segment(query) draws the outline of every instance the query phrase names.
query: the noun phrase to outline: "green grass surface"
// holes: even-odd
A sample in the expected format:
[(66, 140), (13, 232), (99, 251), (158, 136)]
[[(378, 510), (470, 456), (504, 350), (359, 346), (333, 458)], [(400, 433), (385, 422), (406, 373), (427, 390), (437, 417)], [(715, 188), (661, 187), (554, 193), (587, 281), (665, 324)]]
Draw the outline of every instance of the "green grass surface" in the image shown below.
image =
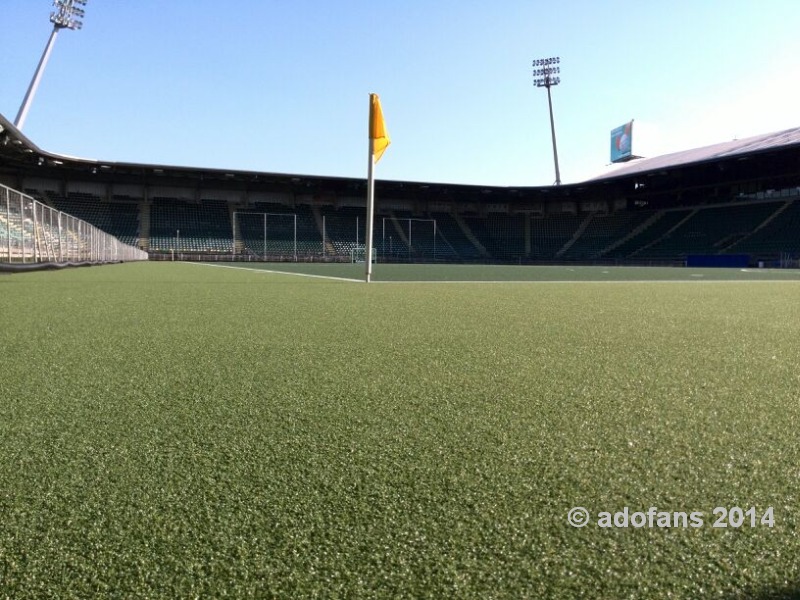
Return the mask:
[[(790, 597), (800, 590), (798, 499), (800, 492), (800, 399), (798, 282), (515, 285), (434, 284), (371, 285), (178, 263), (149, 263), (0, 276), (0, 597), (528, 598)], [(572, 506), (603, 510), (705, 511), (704, 528), (570, 528), (565, 517)], [(711, 528), (715, 506), (774, 508), (775, 527)]]
[[(800, 281), (800, 271), (784, 269), (730, 269), (708, 268), (557, 266), (460, 265), (415, 264), (373, 264), (373, 282), (445, 282), (478, 281), (497, 282), (502, 281), (521, 282), (638, 281)], [(224, 263), (213, 263), (218, 267), (233, 267), (239, 269), (264, 270), (329, 277), (363, 280), (365, 276), (365, 264), (321, 263), (238, 263), (233, 265)]]

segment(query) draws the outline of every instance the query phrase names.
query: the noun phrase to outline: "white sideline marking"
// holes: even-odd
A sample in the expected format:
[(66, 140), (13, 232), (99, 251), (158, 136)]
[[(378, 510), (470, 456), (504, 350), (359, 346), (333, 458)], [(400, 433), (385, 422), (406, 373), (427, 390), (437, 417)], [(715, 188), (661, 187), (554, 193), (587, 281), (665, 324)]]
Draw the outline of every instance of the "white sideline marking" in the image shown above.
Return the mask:
[[(590, 284), (595, 283), (682, 283), (800, 283), (798, 279), (696, 279), (598, 279), (594, 280), (586, 279), (575, 280), (563, 279), (522, 280), (518, 279), (433, 279), (377, 281), (373, 279), (371, 283), (396, 285), (406, 283), (418, 284), (423, 283), (496, 284), (504, 283), (523, 284), (552, 283), (550, 284), (567, 283), (571, 284), (580, 283)], [(331, 279), (335, 281), (347, 281), (351, 283), (364, 283), (364, 279), (354, 279), (347, 277), (335, 277), (331, 275), (313, 275), (309, 273), (296, 273), (289, 271), (276, 271), (272, 269), (260, 269), (256, 267), (237, 267), (230, 265), (224, 265), (190, 262), (184, 264), (199, 265), (206, 267), (218, 267), (222, 269), (237, 269), (241, 271), (249, 271), (253, 273), (271, 273), (277, 275), (294, 275), (298, 277), (309, 277), (313, 279)], [(697, 275), (690, 275), (691, 278)]]
[[(729, 283), (744, 283), (748, 284), (759, 283), (800, 283), (799, 279), (767, 279), (749, 280), (745, 279), (735, 280), (723, 280), (701, 279), (697, 279), (627, 280), (399, 280), (373, 281), (373, 283), (384, 284), (488, 284), (640, 284), (655, 283), (659, 284), (680, 283), (700, 284)], [(363, 280), (347, 280), (357, 282), (363, 282)]]
[(185, 264), (194, 264), (202, 266), (244, 270), (252, 272), (299, 276), (303, 277), (325, 279), (352, 282), (363, 282), (363, 280), (359, 279), (346, 278), (340, 277), (301, 273), (284, 271), (272, 270), (258, 268), (227, 265), (213, 264), (192, 262), (188, 262)]
[[(722, 284), (727, 283), (800, 283), (799, 279), (702, 279), (703, 275), (689, 274), (696, 279), (663, 279), (641, 280), (373, 280), (372, 284), (599, 284), (640, 284), (653, 283), (657, 284), (684, 283)], [(187, 261), (183, 264), (190, 264), (213, 267), (243, 270), (255, 272), (295, 276), (358, 283), (364, 283), (364, 279), (359, 279), (284, 271), (230, 265), (202, 263)]]

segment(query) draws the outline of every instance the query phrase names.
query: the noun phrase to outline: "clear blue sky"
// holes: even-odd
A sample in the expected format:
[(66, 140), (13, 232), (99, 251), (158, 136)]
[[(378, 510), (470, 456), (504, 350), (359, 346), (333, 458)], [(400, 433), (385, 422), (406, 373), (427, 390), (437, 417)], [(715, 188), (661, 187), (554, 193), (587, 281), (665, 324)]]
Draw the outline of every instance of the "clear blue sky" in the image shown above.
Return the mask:
[[(534, 0), (410, 0), (400, 1), (246, 0), (215, 2), (208, 0), (89, 0), (82, 31), (62, 31), (23, 132), (43, 149), (63, 154), (107, 160), (332, 176), (366, 177), (368, 93), (379, 92), (392, 142), (375, 174), (381, 179), (499, 185), (550, 185), (554, 180), (546, 91), (532, 86), (531, 59), (560, 55), (563, 82), (552, 90), (563, 182), (577, 182), (603, 172), (609, 159), (609, 131), (634, 118), (634, 153), (652, 156), (800, 125), (800, 0), (637, 1), (569, 0), (547, 3)], [(0, 45), (0, 113), (13, 121), (50, 31), (50, 0), (3, 0)]]

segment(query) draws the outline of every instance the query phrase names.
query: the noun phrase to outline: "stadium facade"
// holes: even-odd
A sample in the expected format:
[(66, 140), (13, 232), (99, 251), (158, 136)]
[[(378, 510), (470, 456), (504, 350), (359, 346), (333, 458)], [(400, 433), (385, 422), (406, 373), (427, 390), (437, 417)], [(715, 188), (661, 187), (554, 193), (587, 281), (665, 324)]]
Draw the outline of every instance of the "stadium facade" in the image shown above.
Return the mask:
[[(378, 181), (375, 236), (380, 261), (512, 262), (517, 263), (682, 264), (694, 257), (717, 257), (720, 265), (733, 255), (749, 264), (794, 265), (800, 253), (800, 127), (784, 131), (628, 163), (598, 178), (575, 184), (543, 187), (505, 187), (395, 181)], [(0, 183), (30, 195), (50, 207), (78, 217), (157, 258), (220, 260), (351, 260), (363, 242), (367, 182), (362, 179), (110, 162), (69, 157), (42, 150), (0, 115)]]

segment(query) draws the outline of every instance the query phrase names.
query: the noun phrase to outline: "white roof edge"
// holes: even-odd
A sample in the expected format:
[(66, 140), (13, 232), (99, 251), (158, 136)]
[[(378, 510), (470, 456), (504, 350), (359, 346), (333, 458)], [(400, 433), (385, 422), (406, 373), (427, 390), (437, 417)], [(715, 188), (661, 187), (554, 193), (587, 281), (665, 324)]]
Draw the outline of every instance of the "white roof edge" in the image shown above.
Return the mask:
[(588, 182), (592, 182), (645, 172), (663, 169), (725, 157), (795, 145), (800, 145), (800, 127), (759, 135), (742, 139), (719, 143), (694, 149), (675, 152), (619, 165), (618, 169), (584, 180)]

